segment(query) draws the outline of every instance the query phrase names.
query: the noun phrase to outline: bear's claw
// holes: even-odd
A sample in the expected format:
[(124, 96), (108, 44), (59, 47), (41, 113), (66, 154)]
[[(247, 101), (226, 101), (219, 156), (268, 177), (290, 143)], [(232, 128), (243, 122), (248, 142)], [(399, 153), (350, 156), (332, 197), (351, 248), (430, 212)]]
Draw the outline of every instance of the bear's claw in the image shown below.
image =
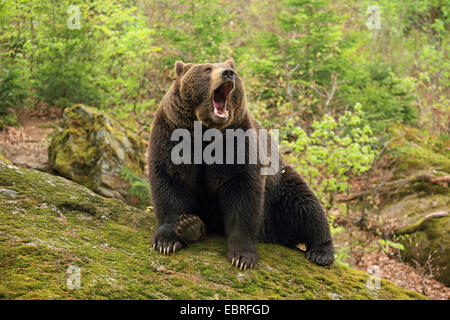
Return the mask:
[(154, 237), (152, 241), (152, 249), (164, 255), (167, 255), (183, 248), (184, 244), (176, 239), (170, 239), (172, 238), (160, 234), (155, 236)]
[(253, 268), (256, 263), (257, 258), (257, 254), (249, 252), (249, 253), (239, 253), (232, 255), (231, 254), (231, 259), (229, 256), (229, 259), (232, 265), (237, 267), (242, 270), (246, 270), (248, 267), (249, 269)]
[(183, 248), (183, 244), (179, 241), (175, 240), (169, 240), (162, 238), (155, 239), (153, 243), (153, 247), (152, 247), (154, 251), (158, 251), (164, 255), (168, 255), (175, 252), (177, 250), (179, 250)]

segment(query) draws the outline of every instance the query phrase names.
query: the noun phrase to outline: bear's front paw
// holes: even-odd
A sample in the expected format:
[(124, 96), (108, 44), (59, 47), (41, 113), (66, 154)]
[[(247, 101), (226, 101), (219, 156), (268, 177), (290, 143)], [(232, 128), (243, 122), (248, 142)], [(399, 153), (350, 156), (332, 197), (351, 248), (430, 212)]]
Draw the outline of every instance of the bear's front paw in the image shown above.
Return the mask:
[(306, 251), (306, 255), (307, 259), (317, 264), (322, 266), (326, 266), (331, 265), (334, 261), (334, 253), (333, 244), (323, 246), (319, 247), (310, 249)]
[(166, 232), (158, 230), (154, 235), (152, 239), (152, 249), (158, 251), (164, 255), (172, 253), (183, 248), (183, 244), (175, 233), (176, 232)]
[(234, 248), (229, 246), (227, 257), (231, 264), (239, 268), (244, 270), (247, 268), (254, 268), (252, 267), (256, 264), (257, 258), (257, 254), (256, 249), (252, 249)]

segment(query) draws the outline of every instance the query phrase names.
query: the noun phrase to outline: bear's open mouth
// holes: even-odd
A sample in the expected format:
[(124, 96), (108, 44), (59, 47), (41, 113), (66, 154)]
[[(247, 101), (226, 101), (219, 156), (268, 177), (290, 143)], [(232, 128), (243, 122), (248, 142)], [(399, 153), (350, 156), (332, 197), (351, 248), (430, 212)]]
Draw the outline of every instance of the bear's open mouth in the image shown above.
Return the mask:
[(234, 86), (232, 81), (228, 81), (221, 85), (215, 90), (214, 91), (212, 100), (214, 109), (214, 115), (220, 118), (228, 118), (229, 114), (229, 113), (226, 108), (227, 108), (227, 104), (229, 96)]

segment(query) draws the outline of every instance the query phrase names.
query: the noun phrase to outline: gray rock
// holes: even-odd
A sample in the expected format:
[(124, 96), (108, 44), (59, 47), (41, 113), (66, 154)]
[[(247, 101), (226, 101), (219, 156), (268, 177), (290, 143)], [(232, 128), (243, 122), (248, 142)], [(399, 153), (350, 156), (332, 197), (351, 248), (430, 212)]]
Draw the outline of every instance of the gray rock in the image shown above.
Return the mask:
[(0, 189), (0, 193), (8, 196), (12, 198), (16, 198), (18, 196), (18, 192), (14, 191), (15, 190), (5, 189)]

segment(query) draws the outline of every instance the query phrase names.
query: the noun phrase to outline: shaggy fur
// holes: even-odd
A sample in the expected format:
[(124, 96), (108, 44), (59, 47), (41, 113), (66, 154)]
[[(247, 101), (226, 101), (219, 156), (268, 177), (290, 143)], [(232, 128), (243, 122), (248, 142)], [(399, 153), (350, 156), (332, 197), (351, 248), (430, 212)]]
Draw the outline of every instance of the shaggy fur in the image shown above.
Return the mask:
[(160, 225), (152, 240), (153, 248), (166, 254), (171, 253), (184, 247), (185, 243), (177, 235), (175, 228), (177, 220), (181, 214), (197, 215), (204, 222), (207, 233), (219, 233), (227, 236), (228, 251), (227, 257), (230, 262), (241, 268), (253, 267), (257, 259), (255, 241), (279, 244), (293, 248), (300, 243), (305, 243), (307, 248), (306, 257), (319, 265), (331, 265), (334, 260), (334, 252), (328, 223), (324, 211), (316, 197), (299, 174), (280, 158), (280, 170), (274, 175), (262, 176), (260, 170), (261, 164), (238, 164), (234, 165), (218, 164), (188, 164), (174, 165), (171, 160), (171, 150), (178, 142), (172, 142), (170, 137), (174, 129), (183, 128), (193, 132), (194, 120), (202, 121), (203, 129), (216, 128), (224, 132), (226, 128), (240, 129), (261, 128), (248, 112), (243, 83), (237, 74), (233, 79), (234, 87), (229, 96), (227, 107), (229, 114), (228, 119), (214, 117), (211, 97), (214, 91), (223, 81), (220, 75), (223, 70), (234, 69), (234, 64), (230, 60), (224, 63), (212, 64), (185, 64), (179, 61), (175, 65), (176, 79), (162, 101), (155, 115), (150, 140), (149, 161), (152, 202)]

